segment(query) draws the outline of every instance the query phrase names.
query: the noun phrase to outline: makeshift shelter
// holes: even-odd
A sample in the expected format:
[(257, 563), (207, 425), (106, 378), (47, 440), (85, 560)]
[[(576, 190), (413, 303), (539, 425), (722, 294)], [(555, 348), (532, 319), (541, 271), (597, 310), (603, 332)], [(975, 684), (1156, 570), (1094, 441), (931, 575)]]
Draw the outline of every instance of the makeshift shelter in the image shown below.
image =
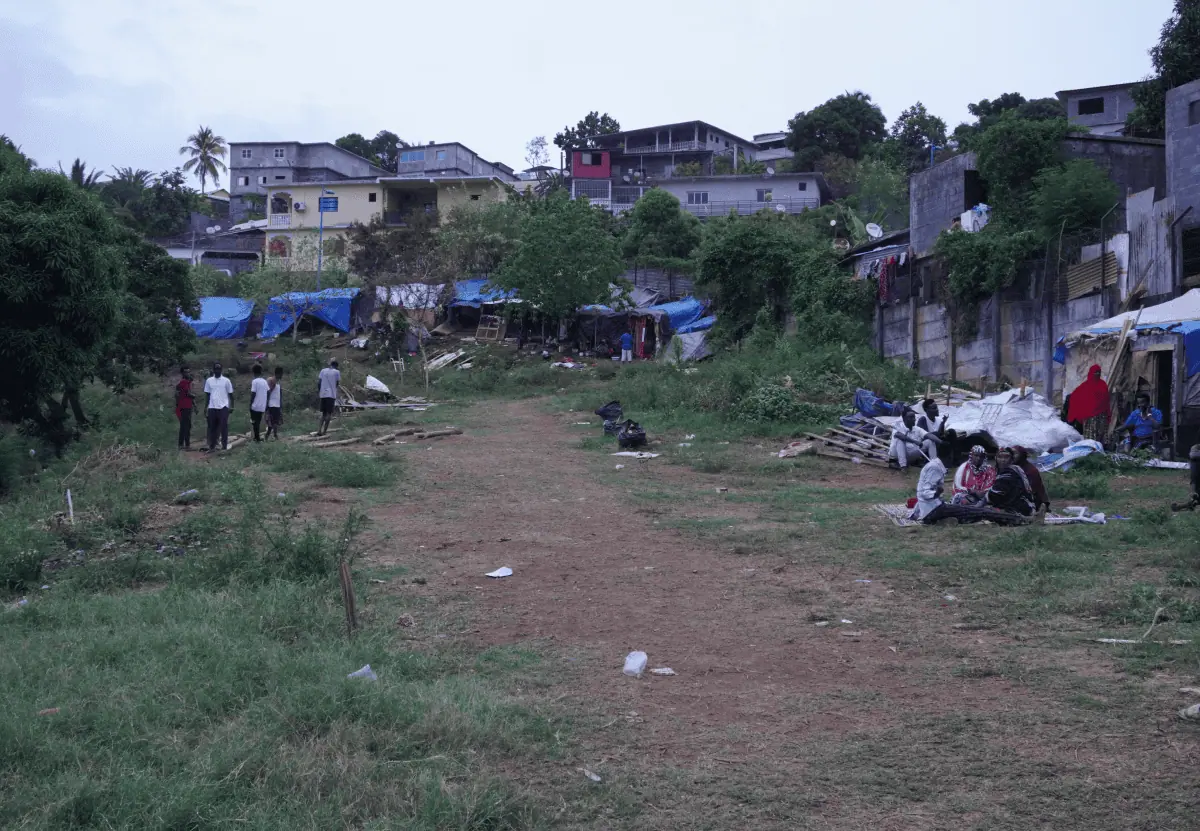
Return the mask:
[(262, 338), (277, 337), (290, 329), (306, 316), (319, 320), (343, 332), (349, 332), (351, 325), (353, 304), (360, 293), (359, 288), (337, 288), (314, 292), (292, 292), (271, 298), (263, 323)]
[[(1058, 410), (1050, 406), (1040, 394), (1028, 390), (1023, 397), (1019, 390), (1014, 389), (985, 397), (948, 404), (938, 400), (940, 412), (947, 417), (946, 428), (954, 430), (959, 436), (988, 435), (999, 446), (1022, 446), (1037, 453), (1058, 451), (1081, 440), (1082, 436), (1074, 429), (1060, 419)], [(894, 427), (902, 420), (898, 416), (877, 416), (875, 420), (889, 427)], [(913, 402), (912, 408), (920, 413), (920, 402)], [(856, 405), (860, 399), (856, 394)]]
[(376, 291), (376, 304), (373, 320), (381, 322), (385, 311), (389, 315), (401, 313), (410, 321), (432, 328), (436, 323), (437, 313), (446, 292), (446, 286), (437, 284), (412, 283), (393, 286), (377, 286)]
[(638, 287), (627, 290), (615, 284), (610, 284), (610, 301), (606, 304), (591, 304), (581, 307), (577, 312), (573, 337), (581, 348), (597, 348), (602, 341), (615, 349), (622, 334), (630, 330), (630, 315), (633, 310), (653, 305), (661, 300), (662, 295), (655, 290)]
[(634, 340), (634, 355), (641, 358), (652, 358), (669, 342), (674, 334), (690, 334), (704, 331), (710, 324), (699, 330), (691, 327), (705, 318), (705, 305), (695, 298), (690, 296), (679, 300), (638, 308), (630, 312), (630, 323)]
[(669, 364), (678, 362), (697, 361), (709, 357), (712, 353), (707, 344), (707, 331), (688, 333), (674, 335), (668, 343), (662, 354), (661, 361)]
[(213, 339), (235, 339), (244, 337), (255, 306), (255, 301), (229, 297), (199, 297), (200, 313), (198, 318), (181, 317), (182, 321), (192, 329), (198, 337)]
[(450, 305), (449, 322), (453, 328), (475, 328), (477, 337), (489, 340), (503, 339), (505, 333), (505, 322), (497, 307), (509, 303), (522, 303), (515, 290), (503, 290), (489, 287), (487, 279), (471, 279), (455, 282), (454, 287), (454, 298)]
[(1068, 335), (1060, 341), (1054, 358), (1065, 366), (1065, 389), (1068, 393), (1080, 384), (1093, 364), (1099, 364), (1115, 400), (1114, 419), (1120, 420), (1132, 410), (1137, 392), (1145, 392), (1150, 395), (1152, 405), (1163, 412), (1165, 427), (1170, 431), (1177, 450), (1190, 442), (1200, 424), (1200, 289), (1194, 289), (1179, 297), (1159, 305), (1120, 314)]

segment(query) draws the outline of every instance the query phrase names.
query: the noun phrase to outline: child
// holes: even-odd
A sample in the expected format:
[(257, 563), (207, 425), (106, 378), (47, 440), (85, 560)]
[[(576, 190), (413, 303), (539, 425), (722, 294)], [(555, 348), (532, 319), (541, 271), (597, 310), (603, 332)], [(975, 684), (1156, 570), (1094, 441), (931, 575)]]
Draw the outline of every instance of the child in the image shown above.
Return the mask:
[(284, 372), (282, 367), (277, 366), (272, 377), (267, 380), (268, 391), (267, 398), (267, 431), (266, 438), (273, 436), (279, 441), (278, 430), (282, 423), (282, 380)]
[(175, 412), (179, 422), (178, 445), (179, 450), (190, 450), (190, 441), (191, 423), (194, 406), (194, 394), (192, 390), (192, 376), (188, 367), (184, 366), (181, 370), (181, 379), (175, 387)]

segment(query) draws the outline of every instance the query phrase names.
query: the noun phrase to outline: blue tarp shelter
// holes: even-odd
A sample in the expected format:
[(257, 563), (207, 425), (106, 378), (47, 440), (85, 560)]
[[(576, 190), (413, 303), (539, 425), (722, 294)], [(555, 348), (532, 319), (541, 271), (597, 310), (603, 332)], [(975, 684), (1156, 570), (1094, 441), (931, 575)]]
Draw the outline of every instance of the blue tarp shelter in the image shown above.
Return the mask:
[(692, 322), (676, 328), (676, 334), (685, 334), (705, 331), (712, 328), (716, 322), (716, 315), (710, 315), (698, 319)]
[(1193, 289), (1184, 295), (1159, 305), (1124, 313), (1095, 324), (1060, 340), (1055, 351), (1054, 359), (1060, 363), (1066, 363), (1068, 349), (1072, 344), (1092, 338), (1121, 333), (1126, 321), (1132, 321), (1134, 330), (1140, 333), (1157, 331), (1182, 335), (1186, 364), (1186, 372), (1189, 377), (1200, 373), (1200, 289)]
[(351, 323), (351, 310), (353, 302), (360, 292), (359, 288), (337, 288), (314, 292), (294, 292), (271, 298), (263, 323), (262, 338), (277, 337), (293, 326), (300, 317), (307, 315), (318, 319), (343, 332), (349, 331)]
[(181, 317), (182, 321), (194, 330), (198, 337), (214, 339), (234, 339), (244, 337), (255, 305), (254, 301), (228, 297), (199, 297), (200, 313), (198, 318)]
[(451, 306), (458, 307), (468, 307), (477, 309), (486, 304), (502, 303), (517, 300), (515, 290), (505, 291), (487, 287), (488, 279), (473, 279), (455, 282), (455, 298)]
[[(655, 305), (636, 310), (634, 314), (648, 314), (656, 317), (665, 316), (670, 324), (669, 329), (674, 332), (685, 332), (684, 328), (701, 320), (704, 316), (705, 306), (694, 297), (689, 296), (679, 300)], [(685, 331), (700, 331), (695, 328)]]

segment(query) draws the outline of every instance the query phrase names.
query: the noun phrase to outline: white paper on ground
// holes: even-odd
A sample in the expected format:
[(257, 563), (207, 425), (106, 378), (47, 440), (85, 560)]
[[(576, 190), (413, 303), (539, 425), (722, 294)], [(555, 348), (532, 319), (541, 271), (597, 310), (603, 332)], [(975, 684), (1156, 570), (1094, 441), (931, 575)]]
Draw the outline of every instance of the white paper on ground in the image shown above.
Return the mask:
[(650, 671), (652, 675), (661, 676), (674, 676), (678, 674), (670, 667), (661, 667), (652, 669)]
[(365, 385), (367, 389), (383, 393), (390, 394), (390, 389), (383, 382), (371, 375), (367, 375)]
[(492, 578), (500, 578), (510, 576), (515, 572), (509, 567), (502, 567), (485, 575)]
[(611, 454), (614, 456), (637, 458), (656, 458), (661, 454), (649, 452), (623, 451)]

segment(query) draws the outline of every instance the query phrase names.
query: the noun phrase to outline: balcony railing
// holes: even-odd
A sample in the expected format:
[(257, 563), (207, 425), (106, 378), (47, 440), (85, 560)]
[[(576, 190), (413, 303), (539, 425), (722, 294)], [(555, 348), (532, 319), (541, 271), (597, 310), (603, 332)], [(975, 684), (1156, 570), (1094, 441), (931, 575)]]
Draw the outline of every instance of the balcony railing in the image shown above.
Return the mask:
[(681, 204), (683, 209), (699, 217), (724, 216), (732, 212), (742, 215), (751, 215), (766, 210), (789, 214), (797, 214), (820, 207), (820, 200), (815, 197), (796, 197), (792, 198), (779, 198), (768, 201), (747, 200), (725, 201), (712, 201), (701, 204)]
[(269, 227), (290, 227), (290, 214), (284, 213), (272, 213), (269, 217)]
[(634, 146), (628, 144), (622, 152), (627, 155), (702, 151), (706, 149), (704, 142), (692, 140), (685, 141), (663, 142), (656, 144)]

